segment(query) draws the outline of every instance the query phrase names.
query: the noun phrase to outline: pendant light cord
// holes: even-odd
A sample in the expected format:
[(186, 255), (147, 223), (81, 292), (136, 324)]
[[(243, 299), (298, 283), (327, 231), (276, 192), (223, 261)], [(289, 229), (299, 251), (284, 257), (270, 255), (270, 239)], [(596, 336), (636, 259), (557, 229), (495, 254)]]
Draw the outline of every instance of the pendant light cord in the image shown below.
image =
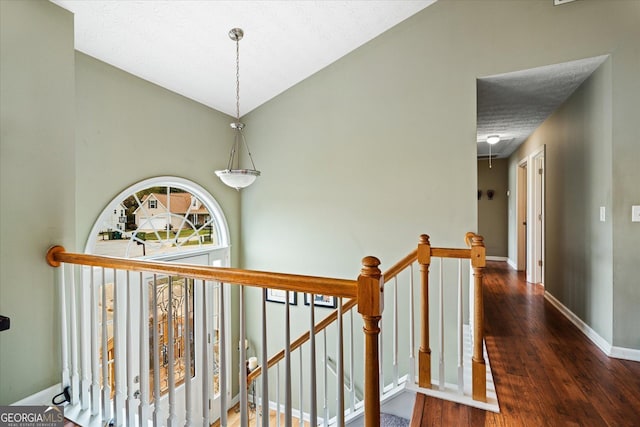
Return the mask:
[(239, 40), (236, 40), (236, 116), (238, 123), (240, 120), (240, 76), (239, 53)]

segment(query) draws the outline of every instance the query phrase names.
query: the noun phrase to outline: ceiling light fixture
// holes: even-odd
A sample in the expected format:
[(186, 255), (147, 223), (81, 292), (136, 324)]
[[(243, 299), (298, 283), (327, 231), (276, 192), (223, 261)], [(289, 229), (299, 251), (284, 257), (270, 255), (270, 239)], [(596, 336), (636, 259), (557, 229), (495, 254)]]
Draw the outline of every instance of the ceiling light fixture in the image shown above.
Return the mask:
[[(252, 184), (260, 174), (260, 171), (256, 170), (250, 151), (243, 133), (245, 124), (240, 121), (240, 96), (239, 67), (239, 42), (243, 37), (244, 33), (242, 29), (238, 28), (234, 28), (229, 31), (229, 38), (236, 42), (236, 121), (230, 124), (235, 132), (235, 139), (231, 151), (228, 164), (227, 169), (219, 170), (215, 171), (216, 175), (221, 179), (223, 183), (237, 190), (244, 188)], [(252, 169), (240, 169), (240, 153), (241, 143), (246, 148)]]
[(489, 145), (489, 168), (492, 168), (492, 146), (500, 142), (500, 136), (498, 135), (491, 135), (487, 137), (486, 141)]

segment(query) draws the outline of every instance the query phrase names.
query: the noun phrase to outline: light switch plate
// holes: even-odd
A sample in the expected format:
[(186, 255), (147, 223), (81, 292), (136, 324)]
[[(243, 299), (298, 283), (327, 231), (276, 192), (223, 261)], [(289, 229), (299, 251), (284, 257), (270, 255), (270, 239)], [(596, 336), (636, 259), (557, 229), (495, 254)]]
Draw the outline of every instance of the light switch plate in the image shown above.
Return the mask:
[(606, 220), (606, 210), (604, 206), (601, 206), (600, 209), (600, 220), (601, 222), (605, 222)]
[(632, 222), (640, 222), (640, 205), (635, 205), (633, 206), (632, 207)]

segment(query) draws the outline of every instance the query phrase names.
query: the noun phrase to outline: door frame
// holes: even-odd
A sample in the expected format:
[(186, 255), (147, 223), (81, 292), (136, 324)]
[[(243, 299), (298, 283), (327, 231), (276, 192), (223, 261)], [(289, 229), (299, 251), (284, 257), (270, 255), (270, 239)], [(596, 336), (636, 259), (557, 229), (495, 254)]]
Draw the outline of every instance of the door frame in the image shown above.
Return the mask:
[(526, 237), (526, 280), (531, 283), (538, 283), (544, 285), (545, 257), (545, 176), (546, 172), (545, 157), (545, 145), (542, 145), (527, 156), (526, 162), (527, 168), (527, 203), (526, 214), (527, 218)]
[(516, 224), (517, 246), (517, 271), (527, 271), (527, 191), (528, 177), (527, 173), (528, 169), (528, 158), (524, 158), (518, 163), (517, 174), (517, 185), (516, 189), (517, 199), (517, 213)]

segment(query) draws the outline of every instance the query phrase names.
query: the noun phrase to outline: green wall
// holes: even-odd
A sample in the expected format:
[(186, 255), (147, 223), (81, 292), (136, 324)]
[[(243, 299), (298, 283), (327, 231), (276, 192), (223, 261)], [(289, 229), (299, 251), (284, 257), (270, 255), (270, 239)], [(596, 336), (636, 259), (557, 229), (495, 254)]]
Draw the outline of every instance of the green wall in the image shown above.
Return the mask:
[[(107, 204), (120, 192), (134, 183), (155, 176), (172, 175), (192, 180), (210, 192), (222, 207), (228, 222), (232, 243), (240, 240), (240, 197), (236, 191), (223, 185), (213, 172), (226, 164), (233, 135), (229, 125), (232, 118), (75, 51), (73, 37), (73, 15), (46, 1), (0, 1), (2, 22), (1, 81), (2, 130), (1, 149), (1, 225), (0, 314), (11, 317), (12, 328), (0, 334), (0, 404), (8, 404), (59, 382), (59, 338), (55, 271), (44, 262), (47, 247), (61, 243), (70, 251), (83, 251), (92, 225)], [(240, 265), (239, 244), (232, 245), (232, 264)], [(237, 290), (233, 290), (233, 312), (237, 312)]]
[[(610, 75), (597, 85), (610, 85), (611, 226), (612, 325), (607, 324), (607, 304), (595, 311), (593, 327), (617, 346), (640, 349), (640, 291), (636, 280), (640, 226), (630, 223), (630, 205), (640, 203), (639, 162), (640, 60), (640, 2), (629, 0), (608, 1), (584, 0), (557, 7), (549, 0), (506, 1), (442, 0), (273, 99), (246, 117), (247, 136), (262, 178), (240, 194), (219, 184), (212, 172), (226, 161), (231, 134), (228, 117), (82, 55), (74, 55), (72, 14), (46, 1), (0, 1), (1, 176), (0, 192), (0, 313), (12, 317), (12, 330), (0, 333), (0, 405), (11, 402), (58, 382), (58, 352), (53, 271), (42, 259), (48, 245), (61, 243), (71, 250), (82, 250), (93, 221), (111, 198), (132, 183), (155, 175), (174, 175), (193, 180), (208, 189), (223, 207), (231, 228), (234, 264), (250, 268), (356, 278), (363, 255), (380, 256), (383, 270), (415, 247), (419, 233), (430, 233), (435, 246), (461, 246), (464, 233), (477, 227), (476, 101), (475, 78), (609, 53)], [(593, 275), (608, 277), (605, 260)], [(607, 174), (598, 168), (593, 180)], [(563, 285), (546, 282), (550, 290)], [(597, 234), (605, 242), (607, 232)]]
[(464, 232), (477, 229), (476, 78), (606, 54), (611, 55), (613, 130), (611, 142), (613, 161), (612, 197), (614, 301), (615, 307), (614, 344), (640, 349), (640, 338), (635, 325), (640, 324), (640, 289), (635, 278), (640, 228), (629, 223), (630, 202), (640, 200), (637, 117), (640, 106), (639, 74), (640, 1), (580, 1), (560, 6), (546, 0), (512, 1), (441, 0), (317, 73), (247, 115), (247, 135), (256, 161), (263, 174), (256, 184), (242, 193), (243, 267), (355, 278), (363, 255), (379, 256), (385, 269), (413, 248), (419, 233), (430, 233), (433, 245), (460, 246)]
[(58, 243), (74, 249), (75, 231), (75, 188), (76, 180), (74, 142), (74, 122), (75, 118), (73, 17), (70, 13), (48, 2), (22, 1), (0, 1), (0, 314), (11, 318), (11, 328), (0, 333), (0, 405), (5, 405), (59, 382), (59, 334), (54, 319), (58, 318), (57, 295), (54, 285), (54, 270), (47, 265), (44, 258), (48, 247)]
[[(478, 233), (484, 237), (487, 256), (502, 257), (506, 258), (508, 254), (507, 240), (508, 236), (508, 204), (509, 196), (507, 196), (508, 182), (508, 159), (494, 159), (490, 169), (488, 160), (481, 160), (477, 161), (478, 181), (478, 189), (482, 191), (482, 197), (477, 201), (478, 211)], [(494, 190), (494, 196), (490, 201), (487, 193), (489, 189)]]
[[(545, 146), (545, 216), (546, 220), (545, 241), (545, 290), (560, 301), (608, 342), (613, 343), (613, 282), (612, 255), (613, 231), (615, 219), (612, 215), (612, 128), (611, 61), (607, 59), (574, 93), (570, 98), (539, 127), (510, 159), (510, 174), (515, 177), (519, 161), (538, 147)], [(604, 206), (607, 213), (605, 223), (599, 220), (600, 206)], [(516, 195), (516, 182), (514, 178), (510, 183), (512, 194)], [(510, 207), (515, 213), (516, 197), (510, 199)], [(510, 229), (514, 235), (515, 225), (513, 221)]]
[[(211, 193), (221, 207), (227, 220), (231, 242), (231, 259), (233, 267), (240, 265), (239, 245), (234, 243), (240, 241), (240, 197), (237, 191), (226, 186), (214, 175), (214, 170), (225, 167), (233, 138), (233, 131), (229, 125), (234, 118), (141, 79), (77, 51), (75, 59), (76, 69), (76, 104), (77, 110), (76, 135), (77, 202), (76, 207), (78, 250), (83, 251), (92, 226), (108, 203), (119, 193), (136, 182), (156, 176), (176, 176), (193, 181)], [(233, 286), (231, 293), (232, 298), (231, 317), (237, 319), (238, 289)], [(232, 342), (238, 342), (238, 325), (235, 321), (232, 326)], [(232, 352), (234, 358), (233, 367), (238, 366), (237, 352)]]

